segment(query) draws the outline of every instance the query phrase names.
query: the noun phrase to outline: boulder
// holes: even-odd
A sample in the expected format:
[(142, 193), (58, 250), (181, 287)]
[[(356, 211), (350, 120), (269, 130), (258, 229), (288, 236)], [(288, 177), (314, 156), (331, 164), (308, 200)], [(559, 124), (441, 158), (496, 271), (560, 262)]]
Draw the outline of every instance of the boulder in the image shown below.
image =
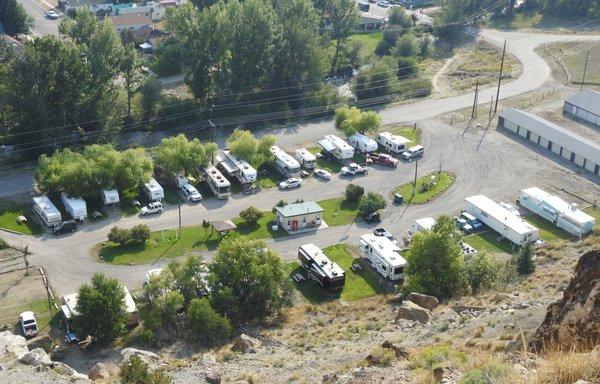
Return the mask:
[(216, 359), (215, 355), (208, 353), (204, 353), (201, 362), (204, 365), (208, 366), (216, 364)]
[(49, 356), (44, 349), (40, 348), (35, 348), (24, 355), (18, 360), (23, 363), (34, 366), (47, 366), (53, 364)]
[(110, 372), (106, 366), (102, 363), (101, 362), (97, 362), (91, 369), (89, 373), (88, 374), (88, 378), (93, 381), (100, 380), (104, 380), (109, 378), (110, 376)]
[(506, 293), (500, 292), (496, 294), (494, 298), (494, 302), (499, 303), (505, 301), (509, 301), (510, 299), (510, 295)]
[(427, 309), (432, 310), (439, 305), (439, 301), (436, 297), (418, 293), (410, 292), (406, 299), (422, 307)]
[(427, 309), (420, 306), (416, 304), (411, 301), (406, 300), (397, 309), (396, 317), (396, 321), (403, 319), (414, 321), (418, 321), (419, 323), (424, 324), (428, 323), (431, 319), (431, 312)]
[(35, 338), (28, 341), (27, 340), (27, 345), (30, 350), (40, 347), (45, 349), (46, 350), (50, 350), (52, 346), (54, 343), (53, 339), (48, 335), (43, 335), (45, 336), (40, 336)]
[(231, 348), (231, 351), (236, 352), (241, 352), (245, 354), (250, 353), (256, 353), (257, 349), (261, 348), (261, 342), (257, 339), (252, 337), (245, 334), (241, 334), (240, 336), (235, 339)]
[(215, 370), (211, 369), (207, 369), (204, 373), (204, 377), (207, 383), (210, 384), (220, 384), (221, 382), (221, 375)]
[(600, 343), (600, 250), (594, 250), (586, 253), (579, 259), (569, 284), (559, 301), (549, 306), (544, 320), (533, 336), (528, 346), (529, 350), (537, 352), (549, 346), (556, 347), (560, 349), (585, 348), (592, 348)]
[(127, 360), (134, 355), (140, 357), (142, 361), (149, 364), (159, 362), (160, 358), (157, 354), (149, 351), (141, 350), (133, 348), (126, 348), (120, 351), (122, 358), (121, 363)]
[(88, 376), (78, 372), (71, 367), (63, 363), (59, 362), (52, 362), (51, 368), (57, 373), (64, 376), (71, 378), (71, 381), (76, 383), (83, 382), (87, 383), (91, 382), (88, 377)]
[(15, 362), (24, 356), (25, 354), (29, 352), (25, 338), (19, 335), (15, 335), (9, 331), (0, 332), (0, 362), (6, 363), (11, 362)]

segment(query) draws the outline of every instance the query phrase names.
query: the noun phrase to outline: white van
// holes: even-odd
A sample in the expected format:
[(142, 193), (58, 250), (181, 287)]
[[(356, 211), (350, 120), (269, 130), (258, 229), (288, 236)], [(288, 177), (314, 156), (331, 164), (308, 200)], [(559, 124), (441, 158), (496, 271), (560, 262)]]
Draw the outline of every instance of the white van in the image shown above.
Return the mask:
[(402, 153), (401, 158), (406, 161), (411, 161), (422, 156), (424, 153), (424, 147), (420, 145), (417, 145), (410, 148)]

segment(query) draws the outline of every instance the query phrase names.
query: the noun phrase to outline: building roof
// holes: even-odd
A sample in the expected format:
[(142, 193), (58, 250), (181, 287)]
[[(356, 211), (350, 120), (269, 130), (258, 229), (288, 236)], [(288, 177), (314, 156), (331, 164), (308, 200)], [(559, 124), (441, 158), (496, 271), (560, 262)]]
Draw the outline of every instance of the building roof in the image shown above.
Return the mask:
[(218, 232), (224, 232), (235, 229), (238, 227), (230, 220), (226, 220), (224, 221), (212, 221), (211, 224), (215, 229)]
[(429, 217), (425, 217), (427, 218), (416, 219), (414, 222), (420, 227), (426, 230), (431, 230), (436, 223), (436, 219)]
[(134, 4), (133, 6), (120, 8), (116, 10), (116, 14), (121, 15), (131, 14), (140, 13), (147, 13), (151, 12), (151, 8), (147, 6), (138, 6)]
[(109, 18), (116, 27), (126, 27), (136, 25), (152, 25), (152, 21), (149, 13), (136, 13), (132, 14), (116, 15)]
[(530, 187), (532, 188), (525, 189), (520, 192), (526, 194), (539, 201), (546, 207), (579, 224), (581, 224), (595, 220), (593, 217), (578, 209), (576, 204), (570, 204), (563, 200), (559, 197), (551, 194), (537, 187)]
[(567, 99), (565, 103), (571, 104), (596, 115), (600, 116), (600, 92), (586, 88)]
[(367, 245), (370, 245), (377, 254), (385, 260), (387, 264), (393, 267), (399, 267), (404, 266), (408, 263), (400, 254), (401, 249), (388, 238), (385, 236), (377, 236), (371, 233), (360, 236), (360, 242)]
[(582, 156), (596, 164), (600, 164), (600, 144), (578, 135), (552, 122), (546, 120), (534, 114), (511, 108), (502, 112), (500, 116), (527, 129), (532, 132), (554, 143), (556, 143), (570, 151)]
[(67, 3), (69, 7), (78, 7), (83, 6), (98, 5), (105, 4), (109, 1), (105, 0), (68, 0)]
[(52, 215), (60, 215), (60, 212), (47, 196), (43, 195), (41, 196), (33, 197), (34, 204), (35, 204), (43, 211), (49, 216)]
[(297, 157), (299, 157), (305, 161), (314, 161), (316, 160), (316, 156), (307, 149), (305, 148), (300, 148), (295, 150), (295, 153)]
[(274, 145), (270, 147), (270, 152), (274, 155), (276, 159), (285, 164), (288, 168), (292, 169), (296, 168), (300, 168), (300, 164), (295, 158), (288, 154), (280, 148), (279, 147)]
[(335, 278), (340, 276), (344, 276), (344, 272), (342, 268), (334, 262), (329, 259), (319, 247), (311, 243), (312, 244), (305, 244), (300, 246), (301, 250), (309, 257), (314, 261), (315, 269), (325, 277), (331, 278)]
[(4, 34), (0, 34), (0, 38), (7, 42), (13, 49), (19, 49), (23, 46), (22, 45), (19, 41), (12, 37), (8, 35)]
[(360, 24), (379, 23), (383, 23), (387, 20), (385, 16), (380, 16), (370, 12), (365, 12), (361, 11), (360, 13), (361, 15), (361, 19)]
[[(75, 309), (77, 305), (78, 299), (78, 293), (71, 293), (62, 297), (64, 303), (61, 307), (61, 311), (62, 311), (65, 318), (69, 319), (73, 316), (78, 314)], [(125, 308), (126, 312), (130, 314), (137, 312), (137, 308), (133, 299), (129, 291), (125, 285), (121, 285), (124, 293), (124, 300)]]
[(395, 135), (389, 132), (382, 132), (378, 134), (379, 136), (386, 139), (391, 142), (395, 144), (404, 144), (412, 141), (400, 135)]
[(311, 201), (306, 202), (289, 204), (282, 207), (275, 207), (275, 210), (283, 216), (286, 217), (293, 217), (306, 214), (322, 212), (325, 210), (316, 203), (317, 202)]
[(522, 235), (537, 231), (538, 229), (506, 209), (494, 201), (483, 195), (475, 195), (464, 199), (468, 202), (495, 219), (514, 231)]
[(164, 192), (164, 191), (161, 185), (153, 178), (147, 183), (145, 183), (146, 188), (151, 192)]

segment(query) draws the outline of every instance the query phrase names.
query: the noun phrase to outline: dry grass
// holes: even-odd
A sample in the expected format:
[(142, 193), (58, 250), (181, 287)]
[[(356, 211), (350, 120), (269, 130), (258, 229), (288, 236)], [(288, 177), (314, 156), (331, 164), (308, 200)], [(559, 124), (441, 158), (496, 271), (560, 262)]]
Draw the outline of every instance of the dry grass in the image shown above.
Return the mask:
[(571, 384), (579, 380), (584, 380), (590, 383), (596, 383), (600, 382), (600, 349), (596, 348), (595, 352), (582, 353), (555, 351), (547, 353), (540, 362), (534, 384)]

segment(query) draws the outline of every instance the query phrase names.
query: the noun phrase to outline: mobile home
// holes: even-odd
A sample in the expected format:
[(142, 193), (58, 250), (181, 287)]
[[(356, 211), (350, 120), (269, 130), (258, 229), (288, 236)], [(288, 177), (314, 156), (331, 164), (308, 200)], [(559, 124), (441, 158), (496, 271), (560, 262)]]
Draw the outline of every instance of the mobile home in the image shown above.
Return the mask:
[(404, 279), (404, 275), (407, 262), (400, 254), (401, 249), (391, 240), (384, 236), (377, 236), (373, 234), (365, 234), (360, 237), (359, 242), (359, 248), (363, 256), (368, 259), (375, 270), (385, 278), (392, 281), (396, 281)]
[(34, 210), (45, 224), (50, 227), (56, 225), (61, 222), (62, 218), (60, 212), (47, 196), (43, 195), (41, 196), (33, 197), (33, 206)]
[(144, 190), (150, 201), (159, 201), (163, 199), (164, 199), (164, 190), (162, 186), (153, 178), (149, 181), (150, 182), (144, 184)]
[(72, 198), (67, 195), (64, 191), (61, 195), (61, 200), (66, 210), (71, 216), (73, 219), (83, 221), (87, 216), (87, 209), (85, 200), (81, 197), (77, 198)]
[(380, 132), (376, 137), (375, 141), (384, 148), (388, 151), (393, 153), (400, 154), (406, 150), (406, 145), (412, 141), (402, 136), (394, 135), (389, 132)]
[(596, 221), (593, 217), (578, 209), (576, 204), (570, 204), (566, 202), (559, 197), (551, 194), (537, 187), (532, 187), (521, 191), (519, 198), (519, 204), (536, 214), (553, 223), (558, 227), (576, 236), (581, 236), (589, 232), (594, 228)]
[(106, 189), (101, 191), (101, 198), (103, 202), (105, 205), (116, 204), (120, 202), (119, 194), (117, 190), (116, 189), (108, 190), (107, 191)]
[(357, 150), (362, 153), (368, 153), (376, 151), (378, 149), (378, 145), (376, 141), (365, 135), (358, 132), (347, 138), (349, 144), (353, 146)]
[(301, 169), (301, 165), (295, 158), (288, 154), (276, 145), (270, 147), (270, 152), (274, 155), (275, 159), (274, 163), (275, 167), (284, 177), (288, 177), (299, 176)]
[(294, 156), (299, 163), (306, 169), (312, 169), (316, 168), (317, 164), (317, 159), (315, 155), (305, 148), (301, 148), (295, 150)]
[(465, 199), (466, 205), (466, 211), (504, 237), (519, 246), (539, 240), (539, 230), (535, 227), (509, 211), (496, 202), (483, 195), (475, 195)]
[(345, 141), (339, 137), (334, 135), (326, 135), (322, 140), (318, 141), (318, 145), (326, 152), (338, 160), (343, 161), (348, 160), (353, 158), (355, 152), (354, 148)]
[(255, 182), (257, 178), (257, 172), (252, 166), (245, 161), (230, 153), (229, 150), (221, 150), (215, 158), (221, 168), (230, 176), (237, 178), (241, 184), (250, 184)]
[(211, 164), (210, 163), (207, 167), (201, 170), (201, 175), (202, 173), (208, 186), (216, 197), (219, 199), (228, 199), (231, 194), (231, 184), (222, 174), (216, 167)]
[(320, 248), (313, 244), (304, 244), (299, 247), (298, 252), (298, 258), (300, 261), (302, 266), (307, 272), (309, 278), (315, 281), (325, 289), (330, 290), (341, 290), (345, 283), (345, 273), (339, 265), (329, 260), (329, 259)]

